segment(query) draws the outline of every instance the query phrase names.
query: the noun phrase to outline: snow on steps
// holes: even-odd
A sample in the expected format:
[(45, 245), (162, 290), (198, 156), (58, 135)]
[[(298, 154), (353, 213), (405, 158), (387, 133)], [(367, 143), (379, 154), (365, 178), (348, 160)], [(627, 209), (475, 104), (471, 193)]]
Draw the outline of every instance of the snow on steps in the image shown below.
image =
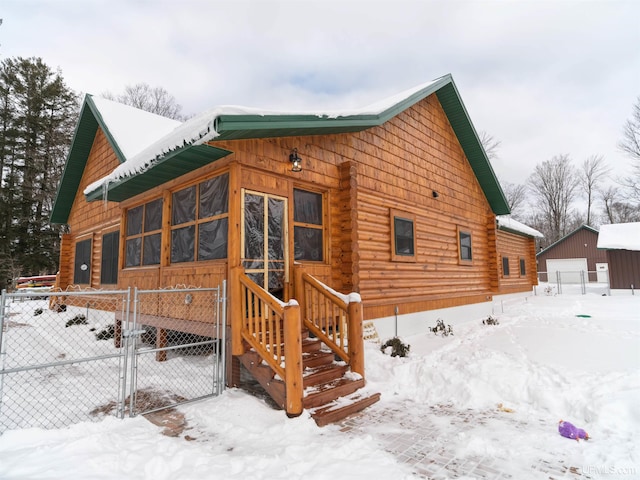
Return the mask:
[(380, 393), (365, 395), (358, 391), (354, 393), (339, 398), (325, 405), (316, 408), (310, 409), (310, 413), (317, 425), (321, 427), (331, 423), (334, 423), (360, 411), (377, 402), (380, 398)]
[[(352, 414), (360, 411), (379, 400), (380, 394), (363, 394), (360, 390), (365, 386), (365, 381), (361, 376), (350, 371), (349, 366), (341, 361), (335, 361), (335, 356), (324, 344), (317, 339), (308, 337), (304, 334), (302, 347), (303, 353), (303, 382), (304, 390), (303, 407), (309, 411), (318, 425), (323, 426), (343, 419)], [(284, 382), (267, 366), (263, 364), (258, 354), (254, 351), (249, 351), (240, 357), (241, 361), (254, 377), (280, 407), (284, 409), (285, 399), (285, 389)]]

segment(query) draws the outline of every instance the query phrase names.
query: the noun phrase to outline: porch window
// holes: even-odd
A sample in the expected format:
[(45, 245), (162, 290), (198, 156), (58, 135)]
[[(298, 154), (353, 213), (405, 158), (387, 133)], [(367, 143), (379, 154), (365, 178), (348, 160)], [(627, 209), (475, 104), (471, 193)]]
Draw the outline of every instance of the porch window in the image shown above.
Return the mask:
[(398, 211), (391, 209), (391, 235), (393, 244), (391, 256), (392, 261), (415, 262), (416, 258), (415, 225), (415, 215), (405, 212)]
[(508, 257), (502, 257), (503, 276), (506, 277), (510, 276), (510, 272), (509, 259)]
[(90, 284), (91, 262), (91, 256), (92, 242), (90, 238), (76, 243), (74, 267), (74, 284)]
[(520, 276), (526, 276), (526, 263), (524, 258), (520, 258), (519, 262), (520, 266)]
[(171, 262), (175, 263), (221, 259), (227, 258), (228, 226), (228, 174), (226, 173), (174, 193), (172, 204), (171, 249)]
[(161, 236), (163, 201), (161, 197), (145, 204), (132, 208), (128, 210), (126, 220), (125, 267), (134, 267), (142, 265), (155, 265), (160, 264)]
[(471, 264), (473, 259), (472, 248), (472, 236), (470, 232), (463, 230), (459, 227), (457, 227), (458, 238), (459, 254), (459, 264)]
[(323, 198), (322, 194), (298, 189), (294, 189), (294, 256), (295, 260), (319, 261), (324, 261), (324, 247), (323, 236), (324, 228), (323, 221), (324, 217), (323, 212)]
[(120, 231), (113, 231), (102, 236), (101, 273), (101, 284), (117, 284), (118, 272), (119, 242)]

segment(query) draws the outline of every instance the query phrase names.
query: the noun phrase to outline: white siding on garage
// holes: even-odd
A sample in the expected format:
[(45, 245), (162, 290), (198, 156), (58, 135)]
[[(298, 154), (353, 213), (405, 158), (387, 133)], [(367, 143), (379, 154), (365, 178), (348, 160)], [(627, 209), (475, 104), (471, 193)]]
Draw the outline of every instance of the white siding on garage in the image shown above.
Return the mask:
[(549, 282), (555, 282), (557, 279), (557, 272), (560, 272), (560, 278), (562, 283), (581, 283), (581, 272), (584, 272), (584, 281), (588, 283), (588, 275), (587, 258), (574, 258), (572, 259), (547, 259), (547, 269)]

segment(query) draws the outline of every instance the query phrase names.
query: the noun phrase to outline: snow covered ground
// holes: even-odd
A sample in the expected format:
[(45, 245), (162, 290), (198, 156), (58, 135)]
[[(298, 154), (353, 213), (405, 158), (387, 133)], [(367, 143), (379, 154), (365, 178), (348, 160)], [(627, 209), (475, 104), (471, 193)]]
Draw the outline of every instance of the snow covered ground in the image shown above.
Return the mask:
[[(640, 478), (640, 444), (635, 437), (640, 427), (640, 296), (567, 295), (529, 297), (526, 301), (505, 303), (495, 315), (500, 325), (483, 325), (481, 316), (454, 327), (454, 336), (442, 337), (429, 333), (402, 339), (412, 347), (409, 358), (384, 356), (376, 345), (368, 343), (366, 353), (368, 390), (383, 392), (381, 401), (356, 418), (358, 427), (345, 432), (344, 424), (318, 428), (307, 415), (289, 420), (283, 412), (270, 409), (263, 401), (233, 388), (219, 397), (181, 407), (190, 428), (180, 437), (162, 436), (161, 429), (141, 417), (121, 420), (110, 417), (96, 423), (83, 423), (56, 430), (31, 429), (6, 431), (0, 438), (0, 479), (194, 479), (198, 478), (253, 479), (395, 479), (420, 478), (414, 464), (403, 459), (384, 442), (385, 435), (403, 432), (397, 420), (399, 414), (430, 425), (430, 449), (445, 449), (463, 465), (467, 458), (494, 459), (512, 478), (533, 479), (551, 477), (531, 466), (540, 461), (571, 466), (565, 478)], [(559, 436), (556, 423), (562, 418), (584, 428), (592, 439), (578, 442)], [(457, 469), (458, 478), (478, 478), (475, 473)]]

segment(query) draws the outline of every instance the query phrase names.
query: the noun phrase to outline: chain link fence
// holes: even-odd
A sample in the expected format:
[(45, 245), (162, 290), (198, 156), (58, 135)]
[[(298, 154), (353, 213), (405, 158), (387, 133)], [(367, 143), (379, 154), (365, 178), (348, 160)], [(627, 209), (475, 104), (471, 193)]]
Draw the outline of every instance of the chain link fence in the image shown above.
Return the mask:
[(584, 295), (588, 293), (592, 293), (604, 295), (610, 295), (610, 287), (608, 271), (583, 271), (562, 271), (538, 272), (539, 285), (534, 287), (534, 294), (539, 295), (579, 294)]
[(2, 293), (0, 304), (0, 435), (4, 430), (30, 427), (57, 428), (81, 421), (96, 421), (107, 415), (123, 418), (127, 414), (132, 416), (219, 394), (224, 387), (224, 341), (226, 310), (226, 286), (214, 289), (172, 289), (152, 291), (127, 290), (121, 291), (75, 291), (38, 293), (30, 292)]
[(133, 344), (133, 365), (130, 390), (135, 393), (129, 397), (129, 409), (135, 415), (159, 410), (169, 406), (196, 400), (221, 393), (224, 387), (225, 358), (223, 352), (225, 334), (223, 321), (225, 303), (218, 300), (225, 296), (217, 289), (203, 289), (135, 290), (135, 312), (131, 340)]

